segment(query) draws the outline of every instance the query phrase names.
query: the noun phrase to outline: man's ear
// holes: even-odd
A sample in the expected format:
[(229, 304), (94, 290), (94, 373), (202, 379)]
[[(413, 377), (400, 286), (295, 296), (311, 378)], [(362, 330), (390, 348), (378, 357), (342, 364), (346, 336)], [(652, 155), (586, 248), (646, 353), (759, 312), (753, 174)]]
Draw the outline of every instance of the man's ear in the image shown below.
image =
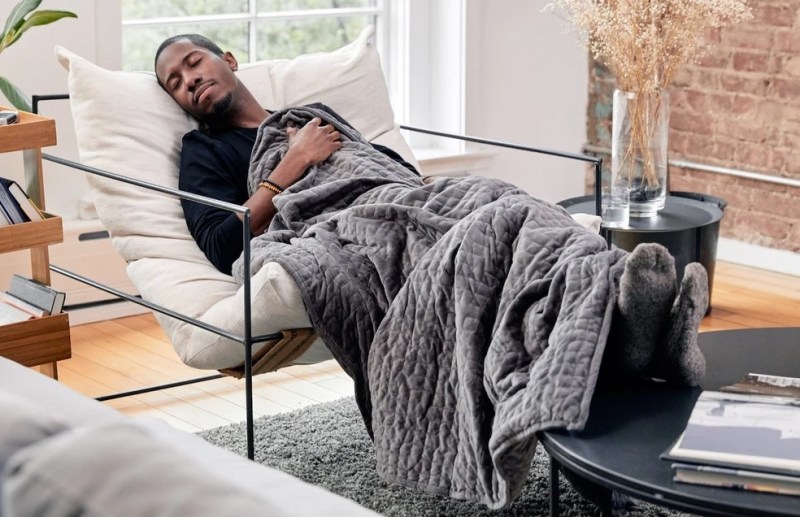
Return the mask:
[(232, 71), (234, 71), (234, 72), (238, 70), (238, 63), (236, 59), (232, 53), (228, 51), (227, 51), (223, 53), (222, 58), (224, 60), (228, 63)]

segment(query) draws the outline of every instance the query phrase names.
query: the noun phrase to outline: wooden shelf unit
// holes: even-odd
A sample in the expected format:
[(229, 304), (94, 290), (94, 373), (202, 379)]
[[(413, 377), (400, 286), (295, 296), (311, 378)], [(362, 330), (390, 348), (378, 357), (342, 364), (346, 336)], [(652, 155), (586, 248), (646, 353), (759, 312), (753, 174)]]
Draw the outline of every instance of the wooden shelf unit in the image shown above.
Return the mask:
[[(1, 153), (30, 149), (34, 149), (51, 146), (57, 143), (55, 120), (30, 113), (19, 111), (20, 117), (17, 123), (5, 126), (0, 126), (0, 149)], [(0, 107), (0, 110), (8, 110), (13, 108)]]
[(67, 312), (56, 315), (43, 317), (17, 323), (0, 326), (0, 355), (26, 366), (37, 366), (71, 358), (71, 347), (69, 321)]
[(5, 253), (39, 247), (44, 247), (63, 242), (63, 231), (62, 220), (59, 216), (46, 215), (50, 216), (43, 220), (16, 224), (0, 227), (0, 253)]
[[(41, 371), (57, 379), (57, 361), (71, 358), (71, 346), (69, 320), (67, 313), (53, 315), (0, 326), (0, 355), (6, 357), (26, 366), (40, 366)], [(55, 120), (21, 111), (18, 123), (0, 127), (0, 152), (29, 151), (25, 157), (26, 184), (34, 186), (28, 193), (32, 200), (44, 211), (44, 202), (41, 147), (56, 145), (56, 135)], [(28, 249), (31, 257), (31, 273), (34, 280), (46, 284), (50, 283), (48, 246), (63, 242), (63, 227), (61, 218), (47, 213), (44, 220), (0, 226), (0, 254)]]

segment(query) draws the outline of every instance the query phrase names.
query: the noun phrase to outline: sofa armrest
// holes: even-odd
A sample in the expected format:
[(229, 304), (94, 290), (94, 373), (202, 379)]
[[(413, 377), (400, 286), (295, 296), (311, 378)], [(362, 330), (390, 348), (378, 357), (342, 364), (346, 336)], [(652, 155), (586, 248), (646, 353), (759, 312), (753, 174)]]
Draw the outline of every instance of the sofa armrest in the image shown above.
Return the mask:
[(92, 399), (86, 397), (58, 382), (10, 360), (0, 357), (0, 389), (4, 389), (29, 402), (34, 406), (71, 426), (78, 426), (90, 423), (111, 423), (126, 419), (122, 414)]

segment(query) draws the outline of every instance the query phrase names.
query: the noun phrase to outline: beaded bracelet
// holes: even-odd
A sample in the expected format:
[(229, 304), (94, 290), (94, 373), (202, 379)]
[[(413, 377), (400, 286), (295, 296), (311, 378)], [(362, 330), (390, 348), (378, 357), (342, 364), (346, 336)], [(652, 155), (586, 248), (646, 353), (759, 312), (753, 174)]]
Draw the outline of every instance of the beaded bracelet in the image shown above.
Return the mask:
[(266, 188), (278, 194), (282, 194), (285, 189), (279, 185), (275, 183), (268, 180), (264, 180), (259, 183), (259, 188)]

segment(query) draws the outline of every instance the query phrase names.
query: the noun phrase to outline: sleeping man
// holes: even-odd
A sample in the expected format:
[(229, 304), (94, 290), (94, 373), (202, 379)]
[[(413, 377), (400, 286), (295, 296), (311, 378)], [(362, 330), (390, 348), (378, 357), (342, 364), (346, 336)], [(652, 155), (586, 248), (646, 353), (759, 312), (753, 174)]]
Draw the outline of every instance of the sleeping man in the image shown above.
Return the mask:
[[(385, 480), (500, 508), (511, 503), (521, 492), (536, 445), (536, 432), (549, 428), (582, 429), (587, 418), (599, 373), (623, 383), (626, 378), (655, 376), (680, 385), (698, 385), (706, 367), (695, 338), (708, 301), (706, 272), (698, 263), (687, 266), (677, 294), (674, 260), (659, 244), (641, 245), (631, 253), (608, 248), (603, 238), (577, 225), (563, 209), (534, 198), (509, 183), (481, 177), (444, 178), (427, 183), (392, 151), (372, 145), (332, 110), (321, 103), (272, 111), (260, 105), (236, 76), (237, 59), (201, 36), (183, 35), (165, 40), (154, 62), (159, 83), (179, 105), (202, 124), (183, 138), (180, 189), (250, 207), (253, 275), (266, 262), (279, 262), (296, 280), (314, 329), (355, 382), (357, 401), (376, 448), (378, 471)], [(185, 215), (192, 234), (213, 264), (242, 281), (241, 222), (235, 215), (184, 202)]]

